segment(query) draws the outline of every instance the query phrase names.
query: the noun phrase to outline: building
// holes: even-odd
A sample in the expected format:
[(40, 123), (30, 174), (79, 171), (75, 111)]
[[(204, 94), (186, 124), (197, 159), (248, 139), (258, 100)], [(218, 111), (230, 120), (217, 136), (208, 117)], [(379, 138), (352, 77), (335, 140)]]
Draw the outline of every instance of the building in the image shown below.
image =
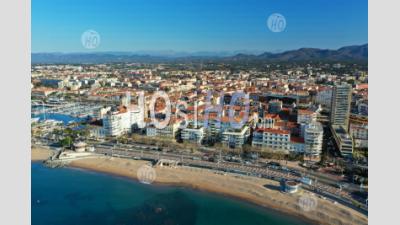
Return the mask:
[(299, 109), (297, 115), (297, 123), (302, 124), (308, 124), (316, 121), (317, 117), (317, 113), (313, 111), (309, 110), (303, 110)]
[(268, 112), (271, 113), (275, 114), (280, 112), (282, 109), (283, 105), (282, 101), (278, 100), (271, 100), (270, 102), (269, 100), (268, 107)]
[(278, 114), (267, 114), (263, 117), (258, 119), (258, 121), (256, 125), (259, 128), (274, 128), (275, 126), (275, 122), (280, 121), (280, 118)]
[(222, 143), (225, 145), (230, 147), (231, 148), (242, 147), (243, 145), (248, 139), (250, 135), (250, 130), (248, 126), (244, 126), (240, 129), (229, 129), (225, 130), (222, 134)]
[(352, 123), (351, 121), (350, 125), (349, 132), (352, 137), (353, 137), (354, 143), (354, 147), (359, 148), (368, 148), (368, 124), (366, 123)]
[(332, 95), (332, 89), (325, 89), (318, 92), (315, 98), (315, 103), (318, 104), (322, 105), (324, 107), (329, 108), (331, 107)]
[(86, 143), (82, 142), (77, 142), (73, 144), (75, 152), (85, 152), (86, 148)]
[(56, 88), (63, 88), (65, 85), (65, 81), (61, 79), (41, 79), (40, 82), (43, 86), (47, 87)]
[(117, 136), (121, 135), (130, 131), (131, 127), (130, 119), (130, 115), (129, 111), (127, 111), (126, 107), (121, 106), (116, 109), (114, 108), (107, 112), (106, 116), (103, 119), (103, 125), (104, 133), (108, 136)]
[(290, 140), (291, 150), (292, 152), (297, 153), (304, 153), (305, 149), (305, 147), (304, 138), (291, 136)]
[(286, 130), (282, 130), (269, 128), (258, 128), (254, 131), (253, 135), (252, 146), (259, 147), (276, 150), (289, 151), (291, 150), (290, 137), (290, 132)]
[(352, 88), (350, 85), (346, 84), (341, 84), (339, 85), (335, 85), (333, 89), (332, 96), (332, 97), (330, 122), (333, 125), (343, 126), (346, 130), (348, 129), (350, 112), (351, 98), (352, 92)]
[(172, 119), (171, 119), (168, 125), (161, 129), (156, 128), (154, 125), (155, 124), (150, 124), (147, 126), (146, 127), (146, 135), (149, 136), (153, 136), (164, 137), (172, 139), (175, 139), (176, 131), (177, 133), (180, 123), (180, 121), (176, 121), (176, 122)]
[(368, 103), (366, 102), (363, 102), (359, 103), (357, 107), (358, 109), (359, 114), (360, 114), (364, 116), (368, 116)]
[(300, 185), (300, 183), (293, 180), (288, 180), (282, 179), (280, 182), (280, 186), (282, 191), (288, 193), (294, 193), (298, 192)]
[(317, 113), (313, 111), (309, 110), (303, 110), (299, 109), (297, 113), (297, 123), (300, 124), (300, 136), (304, 138), (305, 130), (308, 124), (315, 122), (317, 119)]
[(181, 134), (181, 139), (185, 141), (193, 142), (198, 143), (200, 144), (203, 140), (205, 136), (205, 129), (204, 127), (194, 126), (191, 124), (189, 124), (187, 128), (182, 129)]
[(344, 157), (351, 157), (353, 153), (353, 140), (351, 136), (349, 135), (347, 131), (343, 126), (334, 125), (332, 126), (331, 127), (331, 131), (337, 147), (341, 153)]
[(305, 147), (304, 151), (306, 155), (311, 156), (318, 156), (320, 155), (322, 151), (323, 137), (323, 128), (320, 122), (312, 122), (306, 126), (304, 134), (304, 147)]
[(129, 109), (130, 119), (130, 128), (138, 128), (140, 129), (145, 127), (144, 116), (144, 109), (143, 109), (140, 107), (131, 106), (127, 109)]

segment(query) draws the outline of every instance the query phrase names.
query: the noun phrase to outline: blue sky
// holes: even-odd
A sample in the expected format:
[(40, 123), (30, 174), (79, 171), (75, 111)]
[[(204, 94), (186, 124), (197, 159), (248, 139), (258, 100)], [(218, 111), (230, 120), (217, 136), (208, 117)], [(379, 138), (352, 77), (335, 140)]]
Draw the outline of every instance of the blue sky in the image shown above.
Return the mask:
[[(368, 42), (368, 0), (185, 0), (36, 0), (32, 0), (32, 20), (31, 24), (32, 38), (32, 52), (82, 52), (105, 51), (163, 51), (168, 50), (194, 52), (199, 51), (234, 51), (238, 50), (261, 51), (279, 51), (306, 47), (329, 48), (335, 49), (347, 45), (364, 44)], [(88, 29), (93, 29), (101, 35), (101, 45), (94, 50), (86, 49), (81, 44), (81, 34)], [(267, 26), (267, 18), (273, 13), (281, 13), (286, 19), (287, 25), (285, 31), (278, 33), (272, 33)]]

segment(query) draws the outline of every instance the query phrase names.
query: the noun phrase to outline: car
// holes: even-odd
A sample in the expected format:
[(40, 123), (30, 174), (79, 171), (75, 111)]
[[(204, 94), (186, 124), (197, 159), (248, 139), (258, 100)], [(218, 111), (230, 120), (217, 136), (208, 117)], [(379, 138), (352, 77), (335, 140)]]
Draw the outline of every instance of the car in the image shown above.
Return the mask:
[(290, 173), (295, 176), (301, 176), (303, 175), (299, 172), (297, 171), (293, 171), (293, 169)]
[(286, 167), (283, 167), (283, 165), (280, 169), (285, 172), (291, 172), (291, 170)]

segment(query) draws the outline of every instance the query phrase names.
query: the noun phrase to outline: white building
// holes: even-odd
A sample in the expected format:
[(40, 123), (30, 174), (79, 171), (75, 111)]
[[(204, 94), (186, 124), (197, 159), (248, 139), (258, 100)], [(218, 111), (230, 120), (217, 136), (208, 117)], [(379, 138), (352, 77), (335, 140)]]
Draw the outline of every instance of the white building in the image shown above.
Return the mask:
[(280, 150), (289, 151), (291, 150), (290, 137), (290, 132), (286, 130), (273, 129), (269, 128), (259, 128), (254, 131), (252, 145), (258, 147)]
[(305, 149), (304, 150), (305, 154), (314, 156), (318, 156), (320, 155), (322, 151), (323, 137), (323, 128), (320, 122), (312, 122), (306, 126), (304, 136)]
[(344, 127), (339, 125), (333, 125), (332, 124), (331, 129), (336, 145), (339, 149), (342, 155), (346, 157), (352, 156), (353, 152), (353, 138), (349, 135)]
[(133, 128), (143, 128), (145, 127), (144, 116), (144, 109), (139, 108), (141, 107), (130, 106), (129, 108), (130, 120), (130, 127)]
[(238, 147), (242, 147), (245, 142), (246, 141), (247, 141), (250, 135), (250, 130), (248, 126), (243, 126), (242, 129), (229, 129), (225, 130), (222, 134), (222, 143), (232, 148)]
[(301, 128), (300, 135), (302, 137), (304, 137), (305, 133), (305, 130), (308, 125), (309, 124), (310, 124), (317, 121), (317, 113), (313, 111), (309, 110), (300, 110), (299, 108), (297, 115), (297, 123), (300, 124), (300, 130)]
[(315, 101), (316, 104), (319, 104), (325, 107), (326, 107), (330, 108), (332, 99), (332, 89), (324, 89), (326, 90), (319, 91), (316, 96)]
[(366, 123), (350, 123), (350, 127), (349, 131), (354, 140), (355, 147), (360, 148), (368, 148), (368, 124)]
[(113, 109), (109, 111), (103, 119), (103, 123), (104, 133), (108, 136), (117, 136), (121, 135), (130, 131), (131, 127), (131, 120), (129, 111), (126, 110), (126, 107), (119, 107), (117, 110)]
[(146, 135), (148, 136), (152, 136), (165, 137), (174, 139), (177, 131), (178, 131), (180, 123), (179, 122), (181, 121), (178, 121), (174, 122), (173, 119), (171, 119), (169, 124), (163, 128), (161, 129), (156, 128), (153, 124), (148, 124), (150, 125), (146, 126)]
[(181, 136), (182, 140), (187, 141), (199, 143), (201, 143), (205, 135), (205, 128), (203, 127), (198, 127), (190, 126), (189, 124), (189, 126), (181, 131)]

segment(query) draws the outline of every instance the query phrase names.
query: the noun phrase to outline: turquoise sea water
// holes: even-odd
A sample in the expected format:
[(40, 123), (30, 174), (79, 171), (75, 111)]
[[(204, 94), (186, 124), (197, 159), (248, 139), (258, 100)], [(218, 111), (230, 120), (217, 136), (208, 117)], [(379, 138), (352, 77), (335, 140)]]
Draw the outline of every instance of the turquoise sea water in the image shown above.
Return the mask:
[(277, 225), (306, 225), (304, 221), (246, 203), (238, 200), (185, 188), (148, 185), (122, 178), (104, 174), (69, 168), (60, 168), (52, 169), (44, 167), (41, 163), (32, 163), (31, 169), (32, 173), (31, 187), (32, 225), (116, 225), (226, 225), (256, 225), (260, 224)]
[(31, 115), (32, 118), (40, 118), (40, 120), (41, 120), (45, 119), (43, 118), (56, 120), (58, 121), (62, 121), (65, 125), (69, 123), (70, 122), (77, 122), (82, 121), (82, 119), (66, 115), (62, 114), (47, 114), (46, 112), (46, 115), (42, 114), (36, 115)]

